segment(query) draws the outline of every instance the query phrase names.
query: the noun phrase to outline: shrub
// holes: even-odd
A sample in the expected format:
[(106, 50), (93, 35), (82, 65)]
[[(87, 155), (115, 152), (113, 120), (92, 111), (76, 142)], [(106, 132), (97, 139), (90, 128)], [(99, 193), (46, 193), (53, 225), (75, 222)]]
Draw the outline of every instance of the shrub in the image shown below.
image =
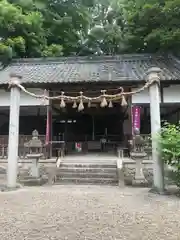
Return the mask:
[(162, 158), (165, 163), (170, 166), (172, 170), (170, 175), (169, 176), (179, 188), (180, 186), (180, 123), (176, 125), (175, 124), (165, 123), (164, 122), (164, 126), (162, 128), (160, 138), (160, 142), (162, 149)]

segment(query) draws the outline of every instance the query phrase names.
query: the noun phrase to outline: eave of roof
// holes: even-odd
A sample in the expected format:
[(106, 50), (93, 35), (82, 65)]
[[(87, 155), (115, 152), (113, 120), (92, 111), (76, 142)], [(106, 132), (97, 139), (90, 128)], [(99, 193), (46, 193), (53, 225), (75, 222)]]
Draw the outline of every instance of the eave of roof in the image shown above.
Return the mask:
[(168, 81), (180, 80), (180, 61), (173, 56), (169, 55), (145, 54), (123, 54), (125, 55), (111, 56), (76, 57), (48, 58), (16, 59), (11, 62), (8, 66), (0, 71), (0, 85), (9, 83), (9, 73), (15, 73), (22, 76), (22, 83), (29, 84), (50, 84), (67, 83), (100, 82), (138, 82), (143, 81), (147, 70), (152, 67), (160, 67), (164, 72), (165, 80)]

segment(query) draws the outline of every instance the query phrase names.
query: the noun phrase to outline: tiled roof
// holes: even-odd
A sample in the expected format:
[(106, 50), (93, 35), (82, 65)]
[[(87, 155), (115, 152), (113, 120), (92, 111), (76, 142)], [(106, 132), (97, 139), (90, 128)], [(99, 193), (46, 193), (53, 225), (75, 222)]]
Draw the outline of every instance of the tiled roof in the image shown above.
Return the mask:
[(146, 54), (133, 55), (127, 54), (128, 55), (110, 56), (82, 57), (57, 58), (51, 59), (22, 59), (14, 61), (8, 66), (0, 71), (0, 84), (5, 84), (9, 82), (9, 73), (15, 73), (21, 75), (23, 83), (57, 83), (92, 82), (96, 81), (100, 82), (109, 81), (118, 81), (122, 82), (131, 81), (139, 81), (143, 80), (146, 72), (150, 67), (160, 67), (164, 72), (165, 80), (180, 80), (180, 61), (172, 56), (161, 56)]

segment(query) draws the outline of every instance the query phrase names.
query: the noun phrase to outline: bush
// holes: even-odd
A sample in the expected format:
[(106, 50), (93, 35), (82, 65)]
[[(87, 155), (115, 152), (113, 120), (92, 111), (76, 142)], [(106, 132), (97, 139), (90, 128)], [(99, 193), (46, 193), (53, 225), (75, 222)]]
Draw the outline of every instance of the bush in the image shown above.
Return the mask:
[(162, 158), (165, 163), (170, 166), (171, 166), (172, 171), (169, 177), (171, 178), (178, 187), (180, 187), (180, 123), (176, 125), (173, 124), (165, 123), (162, 129), (160, 137), (160, 142), (162, 149)]

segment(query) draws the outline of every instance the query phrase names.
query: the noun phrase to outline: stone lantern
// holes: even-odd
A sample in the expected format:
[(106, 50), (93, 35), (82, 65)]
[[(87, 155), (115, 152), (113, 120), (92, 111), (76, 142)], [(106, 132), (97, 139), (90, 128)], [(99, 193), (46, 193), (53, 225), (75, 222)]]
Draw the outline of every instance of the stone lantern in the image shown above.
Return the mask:
[(31, 160), (32, 161), (31, 170), (31, 176), (35, 178), (39, 178), (40, 177), (39, 170), (39, 161), (43, 154), (41, 152), (43, 144), (42, 143), (40, 139), (39, 140), (39, 135), (37, 130), (34, 130), (32, 133), (32, 138), (29, 142), (25, 143), (25, 148), (26, 146), (29, 150), (29, 154), (27, 154), (27, 158)]
[(132, 182), (133, 185), (147, 185), (147, 181), (144, 176), (143, 169), (143, 160), (147, 155), (147, 154), (144, 150), (144, 141), (142, 137), (143, 136), (140, 136), (139, 130), (136, 129), (134, 133), (133, 145), (134, 145), (133, 149), (130, 154), (132, 159), (135, 161), (135, 176)]

